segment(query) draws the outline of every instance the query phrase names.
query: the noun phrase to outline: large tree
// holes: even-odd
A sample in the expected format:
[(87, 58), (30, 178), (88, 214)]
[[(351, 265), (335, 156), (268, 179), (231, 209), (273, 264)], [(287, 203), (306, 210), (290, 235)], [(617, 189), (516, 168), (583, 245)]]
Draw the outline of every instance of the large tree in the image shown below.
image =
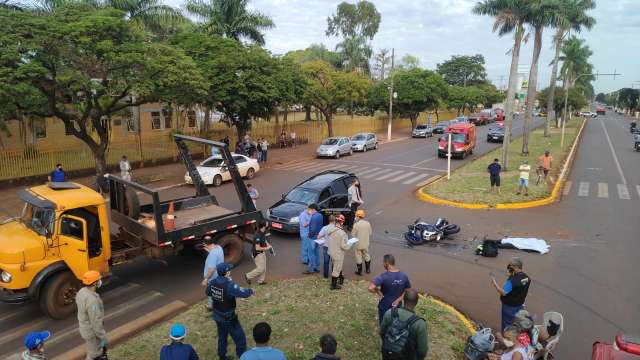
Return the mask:
[(28, 98), (14, 100), (15, 107), (22, 116), (52, 116), (63, 122), (70, 133), (85, 143), (93, 152), (96, 162), (96, 173), (99, 183), (106, 170), (106, 153), (109, 145), (110, 117), (134, 106), (146, 103), (159, 101), (174, 102), (188, 93), (201, 91), (202, 79), (193, 61), (182, 52), (166, 45), (150, 43), (148, 35), (125, 20), (122, 12), (111, 8), (103, 9), (81, 6), (64, 6), (42, 16), (37, 16), (32, 13), (10, 13), (0, 10), (0, 68), (5, 86), (14, 87), (24, 94), (29, 94)]
[(512, 123), (515, 104), (515, 93), (518, 81), (517, 68), (519, 61), (521, 44), (523, 39), (525, 22), (526, 22), (529, 10), (529, 0), (484, 0), (476, 4), (473, 9), (474, 14), (487, 15), (494, 17), (494, 31), (498, 31), (499, 36), (514, 33), (514, 41), (513, 46), (510, 51), (512, 56), (510, 69), (509, 82), (507, 93), (505, 111), (505, 134), (503, 144), (503, 157), (502, 162), (506, 171), (509, 165), (509, 149), (511, 138)]
[(478, 104), (486, 104), (489, 93), (477, 86), (468, 86), (466, 87), (453, 85), (449, 87), (446, 102), (449, 108), (453, 108), (457, 110), (458, 114), (464, 113), (467, 108), (472, 112)]
[[(417, 126), (417, 121), (419, 113), (428, 109), (436, 110), (440, 102), (447, 97), (447, 85), (441, 76), (431, 71), (418, 68), (407, 70), (401, 69), (394, 72), (394, 90), (398, 95), (394, 102), (394, 113), (398, 116), (406, 117), (410, 118), (413, 127)], [(388, 110), (389, 88), (389, 80), (379, 82), (371, 89), (369, 97), (369, 105), (375, 110)]]
[(155, 34), (163, 34), (169, 32), (188, 21), (182, 14), (180, 10), (167, 5), (162, 4), (160, 0), (105, 0), (105, 5), (124, 11), (127, 19), (142, 26)]
[(381, 17), (374, 4), (366, 0), (362, 0), (355, 4), (351, 4), (343, 1), (338, 5), (336, 13), (327, 19), (327, 25), (326, 36), (340, 36), (344, 39), (338, 44), (337, 48), (343, 55), (345, 64), (348, 68), (348, 71), (356, 71), (365, 73), (369, 73), (369, 59), (372, 55), (372, 51), (371, 47), (368, 43), (375, 35), (378, 31)]
[(639, 107), (640, 89), (626, 88), (622, 88), (624, 89), (620, 89), (618, 93), (616, 106), (623, 109), (626, 109), (632, 113), (636, 111)]
[(336, 71), (330, 64), (320, 61), (314, 61), (303, 64), (302, 67), (306, 80), (306, 85), (304, 95), (305, 102), (311, 104), (321, 112), (327, 123), (329, 136), (333, 136), (333, 116), (338, 107), (346, 105), (364, 103), (370, 87), (370, 80), (366, 77), (355, 72), (347, 73)]
[[(388, 49), (380, 49), (378, 53), (374, 54), (373, 65), (373, 70), (378, 74), (377, 77), (378, 80), (384, 80), (389, 70), (391, 59), (390, 53)], [(376, 77), (374, 74), (373, 78), (375, 79)]]
[(547, 115), (545, 127), (545, 136), (549, 136), (550, 121), (556, 118), (556, 113), (553, 106), (555, 99), (555, 89), (558, 78), (558, 71), (560, 52), (562, 43), (570, 30), (578, 32), (583, 28), (590, 29), (595, 23), (595, 19), (585, 12), (594, 8), (595, 4), (595, 0), (559, 0), (559, 8), (555, 15), (553, 26), (557, 29), (553, 38), (555, 50), (554, 59), (552, 63), (552, 68), (550, 81), (551, 95), (547, 101)]
[(477, 85), (486, 82), (485, 60), (483, 55), (479, 54), (473, 56), (463, 55), (454, 55), (449, 59), (440, 64), (437, 64), (437, 72), (442, 75), (445, 80), (451, 85), (463, 86), (472, 85)]
[(185, 7), (186, 11), (195, 16), (202, 22), (202, 26), (205, 31), (210, 34), (214, 34), (240, 41), (242, 40), (259, 45), (264, 45), (265, 41), (263, 32), (267, 30), (271, 29), (275, 26), (271, 18), (257, 11), (252, 11), (248, 9), (249, 0), (187, 0)]
[(542, 37), (544, 28), (553, 24), (555, 19), (555, 15), (559, 8), (557, 0), (532, 0), (529, 5), (529, 13), (527, 21), (531, 27), (534, 33), (534, 40), (533, 53), (530, 67), (524, 123), (523, 128), (522, 155), (528, 155), (529, 134), (532, 126), (533, 110), (535, 101), (538, 71), (538, 65), (542, 44)]
[[(582, 93), (581, 89), (574, 87), (569, 90), (567, 101), (568, 108), (576, 110), (584, 107), (588, 105), (588, 100)], [(564, 103), (564, 90), (557, 87), (553, 90), (555, 91), (554, 97), (554, 104), (553, 109), (557, 112), (563, 111)], [(542, 103), (547, 103), (550, 96), (550, 88), (548, 87), (537, 93), (537, 99)]]

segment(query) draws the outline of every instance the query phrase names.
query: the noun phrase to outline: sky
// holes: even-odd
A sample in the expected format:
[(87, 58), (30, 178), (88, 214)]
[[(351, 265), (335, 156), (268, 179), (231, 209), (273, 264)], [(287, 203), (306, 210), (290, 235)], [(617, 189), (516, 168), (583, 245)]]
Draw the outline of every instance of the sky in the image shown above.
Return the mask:
[[(471, 10), (477, 0), (371, 0), (381, 14), (380, 29), (371, 43), (375, 53), (382, 48), (395, 49), (396, 61), (406, 54), (417, 56), (424, 68), (435, 69), (436, 65), (455, 55), (483, 54), (488, 77), (496, 86), (506, 88), (511, 57), (507, 52), (513, 44), (512, 34), (501, 37), (492, 32), (493, 21), (490, 17), (474, 15)], [(595, 92), (609, 92), (625, 87), (640, 88), (640, 0), (596, 0), (596, 8), (589, 13), (597, 22), (591, 31), (583, 30), (578, 36), (585, 39), (594, 54), (591, 59), (595, 71), (602, 73), (620, 73), (617, 77), (607, 76), (599, 77), (594, 83)], [(277, 27), (266, 32), (266, 48), (274, 54), (283, 54), (292, 50), (303, 49), (314, 43), (322, 43), (332, 50), (341, 39), (326, 36), (327, 18), (332, 15), (341, 1), (327, 0), (250, 0), (250, 7), (271, 17)], [(553, 29), (545, 29), (539, 69), (538, 89), (549, 86), (553, 50), (551, 38)], [(529, 42), (522, 47), (519, 66), (528, 70), (532, 53), (533, 33)], [(165, 0), (169, 4), (180, 7), (183, 0)]]

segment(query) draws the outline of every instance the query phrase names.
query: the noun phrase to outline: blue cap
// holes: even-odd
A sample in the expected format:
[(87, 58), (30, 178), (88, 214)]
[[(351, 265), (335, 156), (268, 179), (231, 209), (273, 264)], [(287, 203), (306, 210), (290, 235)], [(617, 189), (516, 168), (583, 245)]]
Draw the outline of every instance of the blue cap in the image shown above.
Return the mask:
[(24, 343), (25, 347), (29, 350), (33, 350), (37, 348), (41, 344), (45, 342), (50, 337), (51, 333), (48, 331), (43, 331), (39, 332), (33, 331), (26, 335), (24, 339)]
[(233, 265), (229, 263), (224, 262), (222, 263), (221, 263), (216, 266), (216, 270), (218, 275), (223, 275), (230, 271), (233, 267)]
[(174, 340), (180, 340), (185, 337), (186, 333), (186, 329), (184, 325), (179, 323), (172, 325), (172, 326), (170, 330), (170, 338)]

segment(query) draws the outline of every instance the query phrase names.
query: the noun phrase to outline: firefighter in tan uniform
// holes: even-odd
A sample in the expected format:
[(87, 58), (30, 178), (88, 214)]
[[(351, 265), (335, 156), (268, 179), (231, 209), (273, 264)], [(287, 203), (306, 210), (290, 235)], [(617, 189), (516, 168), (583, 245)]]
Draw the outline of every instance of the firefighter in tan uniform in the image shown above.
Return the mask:
[(360, 240), (355, 245), (355, 259), (357, 268), (355, 272), (356, 275), (362, 275), (363, 265), (363, 259), (364, 261), (366, 273), (370, 273), (370, 269), (371, 259), (369, 253), (369, 249), (370, 237), (372, 233), (372, 228), (370, 223), (364, 219), (365, 215), (364, 210), (357, 210), (355, 214), (356, 221), (352, 230), (352, 236)]
[(79, 325), (79, 333), (86, 343), (87, 352), (86, 359), (91, 360), (106, 358), (107, 344), (108, 346), (107, 335), (103, 325), (104, 313), (103, 303), (99, 295), (96, 291), (102, 284), (101, 275), (98, 271), (87, 271), (84, 275), (82, 281), (85, 286), (78, 291), (75, 298), (78, 310), (77, 314)]
[(341, 214), (336, 216), (335, 227), (328, 232), (328, 247), (332, 265), (331, 290), (340, 289), (344, 279), (342, 272), (345, 252), (350, 249), (347, 243), (348, 239), (348, 235), (343, 229), (345, 220), (344, 216)]

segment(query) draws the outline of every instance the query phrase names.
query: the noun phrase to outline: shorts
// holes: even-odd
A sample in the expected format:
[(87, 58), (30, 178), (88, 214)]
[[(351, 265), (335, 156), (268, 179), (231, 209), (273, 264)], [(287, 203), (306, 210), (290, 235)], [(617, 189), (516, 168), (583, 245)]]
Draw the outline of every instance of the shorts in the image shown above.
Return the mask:
[(521, 187), (528, 187), (529, 180), (527, 179), (520, 178), (519, 181), (520, 188)]
[(544, 168), (542, 169), (545, 177), (548, 175), (549, 171), (549, 169)]
[(492, 187), (495, 186), (500, 187), (500, 176), (498, 175), (490, 175), (490, 182)]

